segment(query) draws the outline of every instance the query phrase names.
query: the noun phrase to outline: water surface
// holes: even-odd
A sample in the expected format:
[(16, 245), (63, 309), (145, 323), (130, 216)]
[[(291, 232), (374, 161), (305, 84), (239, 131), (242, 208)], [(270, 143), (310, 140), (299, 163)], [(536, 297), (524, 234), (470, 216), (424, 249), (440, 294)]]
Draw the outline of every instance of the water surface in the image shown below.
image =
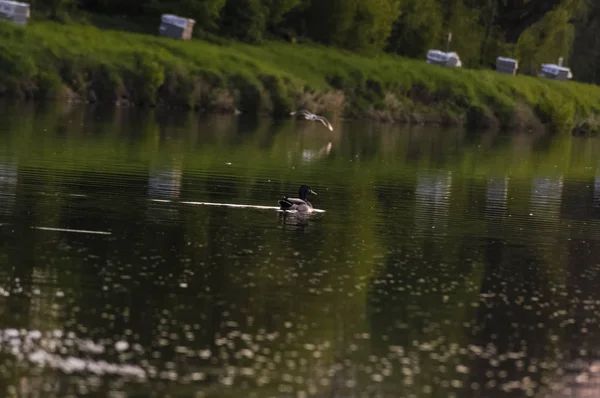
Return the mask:
[[(10, 397), (470, 397), (547, 397), (596, 396), (600, 366), (600, 228), (600, 141), (592, 138), (480, 133), (333, 121), (334, 133), (308, 121), (256, 119), (91, 107), (2, 105), (0, 129), (0, 395)], [(303, 182), (319, 193), (311, 202), (321, 211), (306, 217), (278, 212), (275, 207), (281, 195), (295, 195)]]

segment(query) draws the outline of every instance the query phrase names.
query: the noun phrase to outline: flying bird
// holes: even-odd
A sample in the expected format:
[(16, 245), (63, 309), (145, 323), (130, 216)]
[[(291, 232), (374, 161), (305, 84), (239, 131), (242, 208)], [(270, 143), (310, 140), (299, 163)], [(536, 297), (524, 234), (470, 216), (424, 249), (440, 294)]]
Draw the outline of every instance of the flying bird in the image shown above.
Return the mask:
[(322, 116), (316, 115), (306, 110), (298, 110), (300, 111), (295, 111), (290, 113), (290, 115), (294, 116), (295, 115), (302, 115), (308, 120), (315, 121), (319, 121), (326, 127), (331, 131), (333, 131), (333, 128), (329, 121), (324, 117)]

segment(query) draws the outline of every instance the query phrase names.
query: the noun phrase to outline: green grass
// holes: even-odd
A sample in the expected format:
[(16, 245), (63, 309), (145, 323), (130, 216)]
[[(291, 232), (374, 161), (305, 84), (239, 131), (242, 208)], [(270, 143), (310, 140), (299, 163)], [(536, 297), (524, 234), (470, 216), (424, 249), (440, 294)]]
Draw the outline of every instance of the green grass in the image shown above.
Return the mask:
[(246, 112), (259, 112), (280, 116), (297, 107), (309, 107), (312, 111), (355, 117), (368, 117), (383, 120), (451, 124), (467, 123), (476, 127), (497, 126), (514, 129), (531, 129), (545, 125), (557, 130), (569, 130), (579, 126), (595, 130), (600, 123), (600, 87), (573, 82), (558, 82), (535, 77), (499, 75), (493, 71), (451, 69), (428, 65), (422, 61), (387, 55), (367, 57), (335, 49), (315, 45), (268, 42), (260, 46), (223, 41), (217, 44), (199, 40), (179, 41), (151, 35), (112, 30), (101, 30), (91, 25), (33, 21), (24, 29), (0, 21), (0, 94), (9, 97), (86, 99), (92, 89), (100, 102), (117, 101), (143, 105), (165, 105), (212, 111), (232, 111), (234, 107)]

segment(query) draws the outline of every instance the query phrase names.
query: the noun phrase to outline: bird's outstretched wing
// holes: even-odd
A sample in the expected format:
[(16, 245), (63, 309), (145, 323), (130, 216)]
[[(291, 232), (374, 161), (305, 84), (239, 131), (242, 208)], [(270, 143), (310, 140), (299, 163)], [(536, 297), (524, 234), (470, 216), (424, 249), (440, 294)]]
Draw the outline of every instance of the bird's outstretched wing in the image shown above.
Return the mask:
[(312, 114), (312, 113), (307, 110), (297, 110), (299, 111), (294, 111), (289, 114), (292, 115), (305, 115), (303, 116), (308, 117), (314, 114)]
[(326, 127), (331, 131), (333, 131), (333, 127), (332, 126), (327, 119), (321, 116), (317, 116), (317, 118), (316, 119), (322, 122), (325, 126)]

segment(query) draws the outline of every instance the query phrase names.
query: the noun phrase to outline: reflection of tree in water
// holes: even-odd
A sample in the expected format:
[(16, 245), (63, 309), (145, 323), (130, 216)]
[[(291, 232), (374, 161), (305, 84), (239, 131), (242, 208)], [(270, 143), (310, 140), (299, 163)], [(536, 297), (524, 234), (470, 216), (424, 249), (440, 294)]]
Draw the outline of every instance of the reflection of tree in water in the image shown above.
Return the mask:
[[(139, 263), (139, 259), (127, 260), (136, 255), (136, 247), (125, 247), (121, 262), (110, 258), (119, 251), (110, 238), (66, 233), (56, 233), (36, 230), (31, 227), (54, 220), (52, 227), (77, 228), (84, 222), (81, 213), (90, 210), (89, 206), (97, 206), (105, 211), (92, 212), (100, 219), (96, 220), (91, 214), (84, 217), (89, 229), (110, 226), (126, 245), (136, 241), (134, 237), (145, 231), (136, 227), (136, 221), (140, 219), (141, 209), (135, 202), (124, 202), (117, 208), (97, 197), (89, 199), (81, 206), (80, 200), (54, 191), (56, 187), (46, 185), (47, 196), (29, 188), (45, 184), (39, 182), (40, 174), (22, 172), (17, 189), (17, 203), (19, 208), (14, 211), (21, 216), (4, 241), (12, 247), (7, 258), (0, 266), (4, 272), (13, 272), (3, 279), (11, 282), (10, 286), (2, 286), (12, 293), (5, 299), (7, 311), (2, 314), (5, 324), (29, 329), (36, 328), (43, 330), (56, 328), (65, 332), (70, 329), (78, 331), (83, 327), (84, 333), (93, 336), (106, 336), (102, 321), (114, 326), (128, 323), (122, 319), (125, 313), (142, 314), (127, 298), (130, 291), (135, 301), (137, 285), (124, 277), (129, 275), (131, 264)], [(150, 301), (146, 290), (137, 301), (144, 307)], [(132, 190), (137, 190), (135, 184), (126, 184)], [(72, 176), (71, 184), (76, 182), (78, 177)], [(122, 193), (125, 197), (129, 192), (125, 189)], [(96, 187), (102, 184), (96, 179)], [(54, 217), (48, 217), (48, 210)]]
[(600, 282), (600, 265), (598, 261), (600, 254), (600, 244), (598, 239), (582, 239), (573, 237), (566, 243), (567, 252), (565, 290), (564, 294), (568, 304), (565, 313), (561, 318), (563, 331), (558, 342), (562, 355), (558, 360), (560, 365), (565, 369), (564, 373), (555, 372), (549, 376), (549, 382), (550, 388), (545, 388), (543, 398), (556, 398), (566, 396), (579, 398), (600, 396), (600, 327), (598, 314), (600, 313), (600, 293), (597, 287)]
[[(15, 169), (13, 186), (14, 204), (11, 213), (14, 217), (9, 228), (0, 228), (0, 245), (5, 248), (0, 255), (0, 292), (0, 323), (20, 329), (62, 328), (64, 318), (58, 316), (58, 306), (64, 291), (60, 287), (65, 275), (73, 270), (73, 263), (68, 259), (64, 260), (61, 256), (68, 245), (67, 239), (50, 242), (46, 241), (47, 232), (39, 231), (32, 228), (41, 219), (47, 219), (47, 212), (55, 212), (57, 199), (49, 194), (54, 193), (49, 185), (44, 186), (51, 191), (45, 197), (31, 187), (44, 187), (39, 180), (20, 170)], [(10, 387), (23, 373), (21, 360), (8, 350), (4, 341), (2, 345), (4, 349), (0, 355), (0, 387), (0, 395), (8, 396)], [(62, 272), (55, 268), (57, 263), (62, 263), (63, 268)], [(68, 394), (63, 388), (57, 388), (58, 393)], [(22, 380), (22, 385), (27, 385), (27, 380)], [(70, 275), (73, 281), (79, 279)]]
[(462, 145), (465, 145), (466, 129), (444, 129), (442, 130), (432, 129), (426, 126), (420, 126), (416, 125), (409, 127), (406, 136), (406, 142), (402, 143), (406, 146), (406, 159), (412, 162), (420, 162), (426, 159), (428, 163), (429, 167), (444, 168), (448, 165), (450, 159), (463, 149)]
[(430, 391), (431, 396), (444, 397), (453, 392), (461, 396), (469, 391), (469, 385), (458, 387), (448, 382), (457, 377), (453, 366), (460, 357), (459, 349), (463, 346), (463, 321), (473, 295), (472, 284), (477, 282), (477, 273), (470, 262), (477, 257), (477, 251), (467, 243), (459, 244), (456, 260), (450, 252), (453, 248), (449, 245), (433, 243), (431, 237), (421, 243), (425, 249), (404, 243), (387, 256), (385, 269), (380, 270), (378, 277), (372, 281), (369, 293), (368, 317), (371, 327), (373, 354), (388, 358), (392, 362), (394, 377), (385, 381), (386, 389), (396, 391), (403, 396)]
[(540, 363), (554, 356), (552, 336), (561, 330), (555, 316), (556, 311), (561, 308), (561, 303), (553, 290), (556, 282), (543, 259), (538, 256), (535, 249), (498, 238), (488, 240), (484, 247), (486, 265), (480, 291), (480, 298), (470, 325), (466, 330), (469, 341), (468, 383), (477, 383), (488, 397), (508, 397), (517, 393), (522, 394), (529, 389), (536, 390), (544, 379), (544, 370)]
[(600, 207), (596, 197), (599, 193), (596, 187), (596, 180), (590, 178), (588, 179), (565, 179), (561, 199), (560, 218), (583, 222), (594, 221), (600, 219)]
[[(513, 213), (513, 220), (528, 216), (533, 207), (540, 214), (535, 224), (522, 232), (519, 224), (506, 224), (504, 237), (491, 238), (486, 245), (486, 274), (481, 290), (481, 297), (474, 326), (470, 332), (472, 343), (469, 380), (486, 387), (486, 396), (510, 397), (530, 391), (544, 397), (579, 396), (592, 386), (588, 383), (571, 391), (562, 389), (567, 384), (585, 380), (587, 376), (581, 369), (581, 361), (600, 348), (600, 342), (595, 338), (597, 311), (593, 305), (598, 299), (596, 284), (599, 269), (594, 261), (597, 257), (595, 239), (591, 239), (589, 232), (578, 227), (559, 230), (557, 223), (560, 216), (561, 223), (571, 225), (576, 220), (589, 220), (592, 215), (592, 193), (586, 194), (587, 182), (574, 180), (546, 179), (539, 179), (533, 184), (530, 208), (523, 208), (523, 213)], [(569, 238), (569, 233), (579, 236), (584, 235), (587, 239)], [(595, 365), (586, 360), (585, 370)], [(565, 369), (568, 375), (560, 376)]]
[[(433, 387), (433, 396), (445, 396), (449, 393), (494, 397), (525, 396), (526, 392), (540, 391), (561, 364), (561, 343), (565, 337), (564, 326), (570, 315), (562, 310), (569, 307), (564, 291), (565, 287), (575, 285), (564, 280), (564, 241), (556, 240), (556, 234), (536, 234), (526, 228), (524, 241), (513, 232), (523, 229), (524, 224), (512, 222), (494, 230), (490, 238), (472, 238), (469, 230), (457, 231), (460, 235), (442, 238), (434, 232), (422, 239), (416, 239), (410, 227), (404, 226), (388, 214), (383, 228), (389, 236), (384, 236), (394, 248), (387, 256), (385, 268), (378, 272), (378, 277), (373, 281), (369, 296), (369, 313), (374, 335), (381, 354), (392, 346), (402, 347), (405, 358), (410, 356), (412, 369), (418, 368), (420, 381), (440, 379), (454, 382)], [(482, 191), (488, 209), (481, 214), (495, 223), (503, 221), (493, 219), (507, 212), (506, 189), (503, 183), (494, 185), (488, 183)], [(467, 190), (453, 192), (452, 206), (448, 211), (449, 220), (462, 220), (456, 216), (468, 209), (470, 215), (475, 215), (473, 209), (482, 198), (468, 193), (480, 190), (470, 186)], [(515, 213), (520, 207), (526, 212), (530, 197), (521, 195), (514, 198), (519, 204), (511, 211), (516, 220), (527, 214)], [(536, 203), (552, 198), (550, 205), (561, 204), (561, 199), (551, 190)], [(437, 367), (441, 365), (434, 358), (446, 355), (455, 359), (442, 361), (447, 372), (441, 374)], [(574, 288), (568, 295), (578, 302), (583, 295)], [(589, 310), (584, 313), (588, 320), (595, 318)], [(400, 390), (408, 394), (412, 387), (404, 386)], [(579, 270), (595, 268), (588, 263)], [(402, 210), (411, 212), (407, 203)], [(461, 192), (467, 195), (462, 199), (457, 195)], [(455, 343), (457, 350), (449, 349)]]
[[(265, 349), (260, 356), (272, 362), (274, 353), (280, 352), (296, 364), (302, 358), (311, 358), (312, 351), (302, 348), (303, 334), (303, 327), (318, 327), (311, 318), (305, 318), (317, 304), (312, 298), (298, 305), (294, 302), (302, 286), (312, 286), (306, 281), (315, 273), (320, 245), (313, 245), (314, 256), (296, 257), (284, 252), (277, 256), (270, 253), (277, 248), (265, 240), (263, 225), (252, 223), (252, 219), (261, 220), (260, 214), (250, 215), (240, 212), (240, 220), (225, 208), (180, 207), (183, 224), (161, 225), (159, 229), (144, 227), (145, 207), (139, 205), (139, 201), (127, 201), (117, 208), (112, 208), (112, 202), (90, 198), (87, 203), (96, 206), (93, 214), (104, 215), (102, 227), (114, 232), (110, 238), (62, 233), (45, 236), (45, 241), (52, 243), (51, 236), (61, 237), (64, 252), (50, 264), (58, 276), (53, 285), (69, 286), (64, 293), (68, 300), (62, 301), (57, 309), (57, 327), (65, 332), (72, 331), (97, 341), (122, 339), (141, 346), (144, 351), (129, 358), (128, 363), (157, 371), (156, 379), (169, 378), (169, 368), (179, 377), (199, 373), (206, 381), (196, 383), (196, 387), (212, 382), (227, 383), (226, 370), (233, 366), (253, 369), (262, 362), (242, 356), (248, 348), (257, 356), (253, 343)], [(317, 386), (328, 373), (328, 346), (317, 347), (324, 356), (307, 361), (309, 368), (297, 370), (302, 374), (318, 370), (312, 383)], [(143, 177), (119, 177), (123, 185), (121, 197), (140, 197), (139, 188), (143, 188)], [(28, 252), (34, 261), (56, 251), (39, 243), (35, 246), (41, 252), (19, 251), (14, 263), (25, 264)], [(56, 214), (61, 226), (71, 226), (71, 205), (78, 199), (68, 199)], [(293, 326), (294, 338), (285, 337), (281, 323), (294, 318), (299, 324)], [(28, 203), (20, 196), (19, 203), (34, 209), (40, 208), (40, 196), (32, 196)], [(291, 250), (306, 252), (306, 245), (289, 235)], [(244, 376), (237, 374), (238, 378), (254, 384), (260, 375)], [(289, 357), (282, 344), (301, 353), (300, 357)], [(265, 259), (273, 260), (280, 257), (290, 264), (264, 264)], [(271, 372), (269, 383), (281, 383), (280, 375)], [(35, 280), (34, 271), (20, 280)], [(296, 287), (289, 286), (297, 278), (302, 282)], [(317, 231), (314, 237), (318, 242), (323, 232)], [(20, 299), (15, 313), (22, 314)], [(251, 337), (250, 341), (243, 340), (242, 332)], [(32, 238), (21, 244), (36, 244)], [(29, 222), (24, 228), (33, 235)], [(18, 271), (28, 273), (24, 264)], [(40, 313), (31, 313), (34, 318), (40, 319)], [(77, 280), (69, 280), (71, 274), (77, 275)], [(37, 185), (28, 179), (27, 184)], [(88, 196), (97, 197), (90, 191)], [(66, 382), (69, 377), (59, 379)]]
[[(124, 360), (155, 373), (148, 384), (122, 386), (123, 380), (106, 378), (86, 386), (104, 395), (126, 389), (129, 396), (165, 395), (166, 388), (176, 386), (182, 396), (192, 396), (200, 389), (218, 394), (282, 396), (311, 386), (323, 396), (379, 395), (402, 396), (474, 396), (499, 396), (506, 380), (524, 375), (534, 359), (517, 358), (519, 336), (539, 361), (531, 379), (545, 382), (540, 359), (559, 358), (553, 349), (571, 346), (570, 360), (576, 358), (580, 347), (595, 351), (595, 268), (594, 227), (577, 208), (589, 206), (585, 188), (564, 179), (560, 218), (582, 219), (552, 236), (529, 223), (531, 187), (512, 184), (507, 206), (501, 179), (486, 182), (487, 175), (503, 176), (508, 168), (479, 176), (491, 162), (484, 159), (471, 179), (467, 167), (477, 152), (453, 144), (457, 139), (440, 134), (382, 137), (374, 130), (362, 135), (357, 127), (350, 140), (342, 139), (324, 169), (316, 161), (292, 172), (280, 170), (291, 147), (300, 158), (302, 148), (321, 148), (327, 141), (319, 129), (300, 146), (283, 131), (260, 123), (239, 134), (234, 123), (181, 123), (174, 126), (146, 117), (125, 115), (107, 127), (95, 125), (96, 135), (61, 120), (61, 140), (39, 142), (31, 138), (31, 128), (13, 128), (15, 138), (27, 133), (19, 162), (25, 164), (15, 189), (12, 216), (16, 230), (0, 228), (0, 277), (14, 294), (0, 299), (3, 323), (25, 328), (61, 328), (110, 347), (121, 338), (133, 347)], [(165, 172), (174, 159), (183, 159), (179, 200), (274, 204), (279, 196), (278, 187), (297, 185), (296, 176), (316, 176), (328, 190), (320, 197), (328, 213), (282, 226), (279, 213), (157, 202), (155, 210), (177, 210), (177, 218), (151, 219), (146, 162)], [(572, 231), (571, 256), (583, 256), (565, 284), (561, 261), (565, 258), (565, 231)], [(21, 362), (22, 370), (0, 372), (5, 385), (15, 385), (18, 377), (34, 382), (44, 379)], [(33, 230), (40, 223), (46, 226), (112, 231), (111, 237)], [(64, 391), (88, 382), (85, 376), (54, 373), (49, 379)], [(556, 217), (556, 195), (551, 202), (536, 202)], [(497, 386), (472, 390), (471, 382), (485, 383), (494, 378)], [(489, 341), (505, 351), (486, 359)], [(35, 129), (51, 128), (56, 122), (51, 119), (36, 122)], [(1, 357), (0, 361), (15, 370), (14, 356)], [(444, 171), (420, 172), (439, 163)], [(457, 151), (468, 155), (455, 164)], [(556, 159), (549, 156), (542, 161), (553, 166)], [(512, 160), (502, 151), (489, 154)], [(68, 196), (74, 193), (87, 195), (85, 199)], [(62, 161), (68, 154), (72, 169)], [(525, 395), (514, 389), (511, 397)], [(503, 225), (492, 232), (489, 225)]]
[(399, 202), (396, 189), (389, 196), (383, 188), (377, 188), (383, 208), (395, 208), (382, 217), (381, 238), (386, 244), (388, 251), (377, 270), (377, 276), (370, 281), (368, 299), (368, 317), (371, 329), (372, 354), (389, 359), (393, 368), (393, 377), (383, 383), (382, 390), (396, 391), (401, 396), (428, 394), (437, 397), (445, 397), (456, 391), (459, 397), (469, 392), (469, 386), (456, 387), (449, 382), (457, 377), (453, 364), (460, 358), (459, 348), (463, 346), (463, 322), (479, 281), (478, 260), (480, 256), (477, 245), (467, 231), (449, 234), (442, 228), (429, 228), (404, 222), (415, 217), (413, 213), (421, 212), (421, 219), (436, 213), (436, 203), (439, 218), (443, 216), (447, 226), (455, 219), (460, 219), (467, 210), (473, 217), (479, 213), (476, 207), (485, 193), (474, 180), (464, 190), (460, 185), (452, 193), (452, 202), (457, 205), (450, 206), (450, 180), (446, 173), (440, 173), (437, 178), (419, 178), (411, 184), (402, 184), (399, 189), (406, 193)]

